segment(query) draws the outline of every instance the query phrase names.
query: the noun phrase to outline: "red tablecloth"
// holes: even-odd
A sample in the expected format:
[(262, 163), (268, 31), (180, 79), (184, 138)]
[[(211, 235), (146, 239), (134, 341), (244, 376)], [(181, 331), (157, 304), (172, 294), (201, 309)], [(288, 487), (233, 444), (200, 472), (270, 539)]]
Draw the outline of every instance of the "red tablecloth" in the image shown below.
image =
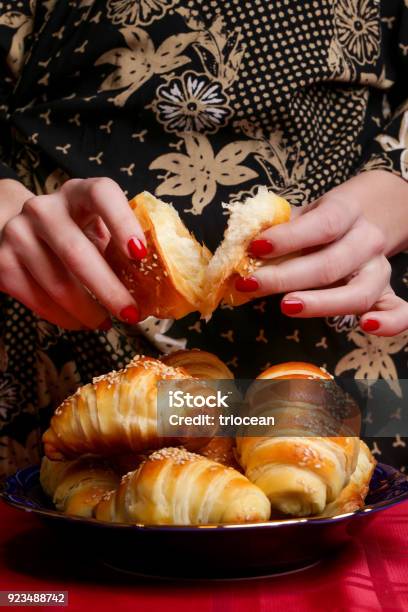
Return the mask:
[[(355, 611), (408, 610), (408, 502), (380, 514), (359, 537), (329, 560), (301, 572), (259, 580), (210, 583), (171, 582), (147, 581), (103, 573), (85, 565), (80, 550), (76, 564), (64, 561), (64, 551), (49, 530), (34, 516), (10, 508), (0, 501), (0, 590), (63, 590), (69, 592), (69, 611), (150, 612), (217, 612), (322, 611), (326, 612)], [(44, 607), (31, 610), (64, 610), (64, 608)]]

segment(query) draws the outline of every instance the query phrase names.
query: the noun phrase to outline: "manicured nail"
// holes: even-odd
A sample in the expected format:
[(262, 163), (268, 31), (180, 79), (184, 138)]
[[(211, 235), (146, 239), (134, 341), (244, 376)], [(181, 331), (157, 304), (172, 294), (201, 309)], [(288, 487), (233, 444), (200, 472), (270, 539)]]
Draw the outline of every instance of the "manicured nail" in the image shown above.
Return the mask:
[(282, 300), (281, 303), (281, 309), (282, 313), (288, 315), (292, 315), (300, 313), (304, 308), (304, 304), (300, 300), (292, 299), (288, 299), (286, 300)]
[(236, 281), (235, 283), (235, 287), (237, 291), (244, 292), (254, 292), (258, 290), (259, 288), (259, 284), (256, 278), (254, 277), (246, 277), (248, 278), (239, 277)]
[(141, 240), (135, 237), (131, 237), (128, 243), (128, 250), (131, 257), (135, 259), (140, 260), (146, 257), (148, 252), (146, 247)]
[(112, 323), (111, 319), (108, 317), (98, 326), (98, 330), (105, 331), (107, 331), (111, 329), (113, 324)]
[(140, 318), (139, 312), (136, 306), (132, 305), (131, 305), (124, 308), (120, 311), (120, 316), (123, 321), (129, 324), (135, 324), (139, 322)]
[(363, 331), (367, 332), (371, 332), (375, 331), (379, 329), (380, 325), (379, 321), (374, 319), (366, 319), (361, 325)]
[(271, 242), (267, 240), (263, 239), (258, 239), (260, 240), (255, 240), (251, 242), (249, 248), (249, 252), (255, 257), (261, 257), (269, 254), (273, 252), (274, 248)]

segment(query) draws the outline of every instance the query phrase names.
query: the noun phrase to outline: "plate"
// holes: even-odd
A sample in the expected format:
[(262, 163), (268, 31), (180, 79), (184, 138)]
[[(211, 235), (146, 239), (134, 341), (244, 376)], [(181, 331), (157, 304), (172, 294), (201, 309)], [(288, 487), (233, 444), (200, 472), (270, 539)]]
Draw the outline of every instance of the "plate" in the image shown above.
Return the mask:
[(311, 565), (359, 533), (377, 513), (408, 499), (408, 476), (385, 464), (377, 464), (366, 500), (366, 505), (363, 509), (329, 518), (299, 518), (248, 524), (185, 526), (159, 526), (116, 524), (66, 515), (55, 510), (42, 491), (39, 480), (39, 466), (33, 466), (22, 469), (2, 483), (0, 495), (5, 502), (23, 511), (33, 512), (58, 531), (58, 537), (64, 540), (64, 545), (93, 552), (98, 562), (120, 571), (146, 577), (197, 579), (213, 579), (250, 578), (297, 570)]

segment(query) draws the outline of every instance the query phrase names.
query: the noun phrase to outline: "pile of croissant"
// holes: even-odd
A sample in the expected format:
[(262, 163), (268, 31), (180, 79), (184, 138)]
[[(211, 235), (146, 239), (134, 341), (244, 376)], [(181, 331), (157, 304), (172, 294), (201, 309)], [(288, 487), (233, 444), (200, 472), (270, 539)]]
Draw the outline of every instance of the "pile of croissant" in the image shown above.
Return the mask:
[[(140, 524), (230, 524), (267, 521), (278, 517), (331, 516), (353, 511), (363, 506), (375, 462), (367, 446), (356, 436), (300, 436), (292, 423), (293, 435), (265, 437), (161, 439), (157, 430), (157, 385), (160, 380), (199, 379), (232, 379), (232, 373), (215, 355), (199, 350), (173, 352), (159, 360), (138, 355), (122, 370), (108, 373), (81, 387), (58, 407), (43, 438), (45, 456), (42, 461), (40, 478), (43, 489), (58, 510), (68, 514), (112, 522)], [(292, 362), (271, 367), (260, 375), (261, 379), (323, 379), (332, 378), (324, 370), (310, 364)], [(296, 406), (303, 421), (307, 417), (309, 397), (301, 397)]]

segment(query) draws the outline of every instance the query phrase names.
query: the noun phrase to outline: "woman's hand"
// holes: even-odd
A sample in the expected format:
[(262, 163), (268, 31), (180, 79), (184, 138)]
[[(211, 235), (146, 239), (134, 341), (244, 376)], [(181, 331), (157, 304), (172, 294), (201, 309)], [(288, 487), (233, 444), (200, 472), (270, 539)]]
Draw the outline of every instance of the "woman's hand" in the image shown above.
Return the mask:
[(114, 240), (127, 257), (142, 258), (146, 255), (145, 239), (141, 227), (128, 205), (127, 199), (119, 185), (109, 178), (93, 178), (89, 179), (73, 179), (66, 182), (59, 191), (51, 195), (31, 196), (24, 203), (4, 224), (0, 237), (0, 289), (14, 297), (45, 319), (66, 329), (107, 329), (111, 326), (109, 313), (131, 324), (138, 322), (138, 308), (132, 296), (114, 273), (103, 257), (103, 253), (110, 239)]
[[(390, 286), (391, 267), (386, 256), (406, 248), (408, 241), (408, 186), (403, 180), (384, 171), (374, 171), (361, 174), (329, 192), (297, 215), (291, 223), (275, 226), (262, 233), (249, 247), (253, 256), (271, 260), (271, 264), (261, 268), (248, 279), (238, 279), (236, 289), (243, 291), (251, 291), (260, 296), (278, 293), (285, 293), (280, 306), (285, 315), (307, 318), (352, 314), (361, 314), (360, 325), (364, 331), (385, 336), (395, 335), (408, 328), (408, 304), (395, 295)], [(295, 256), (274, 266), (273, 258), (292, 254)]]

